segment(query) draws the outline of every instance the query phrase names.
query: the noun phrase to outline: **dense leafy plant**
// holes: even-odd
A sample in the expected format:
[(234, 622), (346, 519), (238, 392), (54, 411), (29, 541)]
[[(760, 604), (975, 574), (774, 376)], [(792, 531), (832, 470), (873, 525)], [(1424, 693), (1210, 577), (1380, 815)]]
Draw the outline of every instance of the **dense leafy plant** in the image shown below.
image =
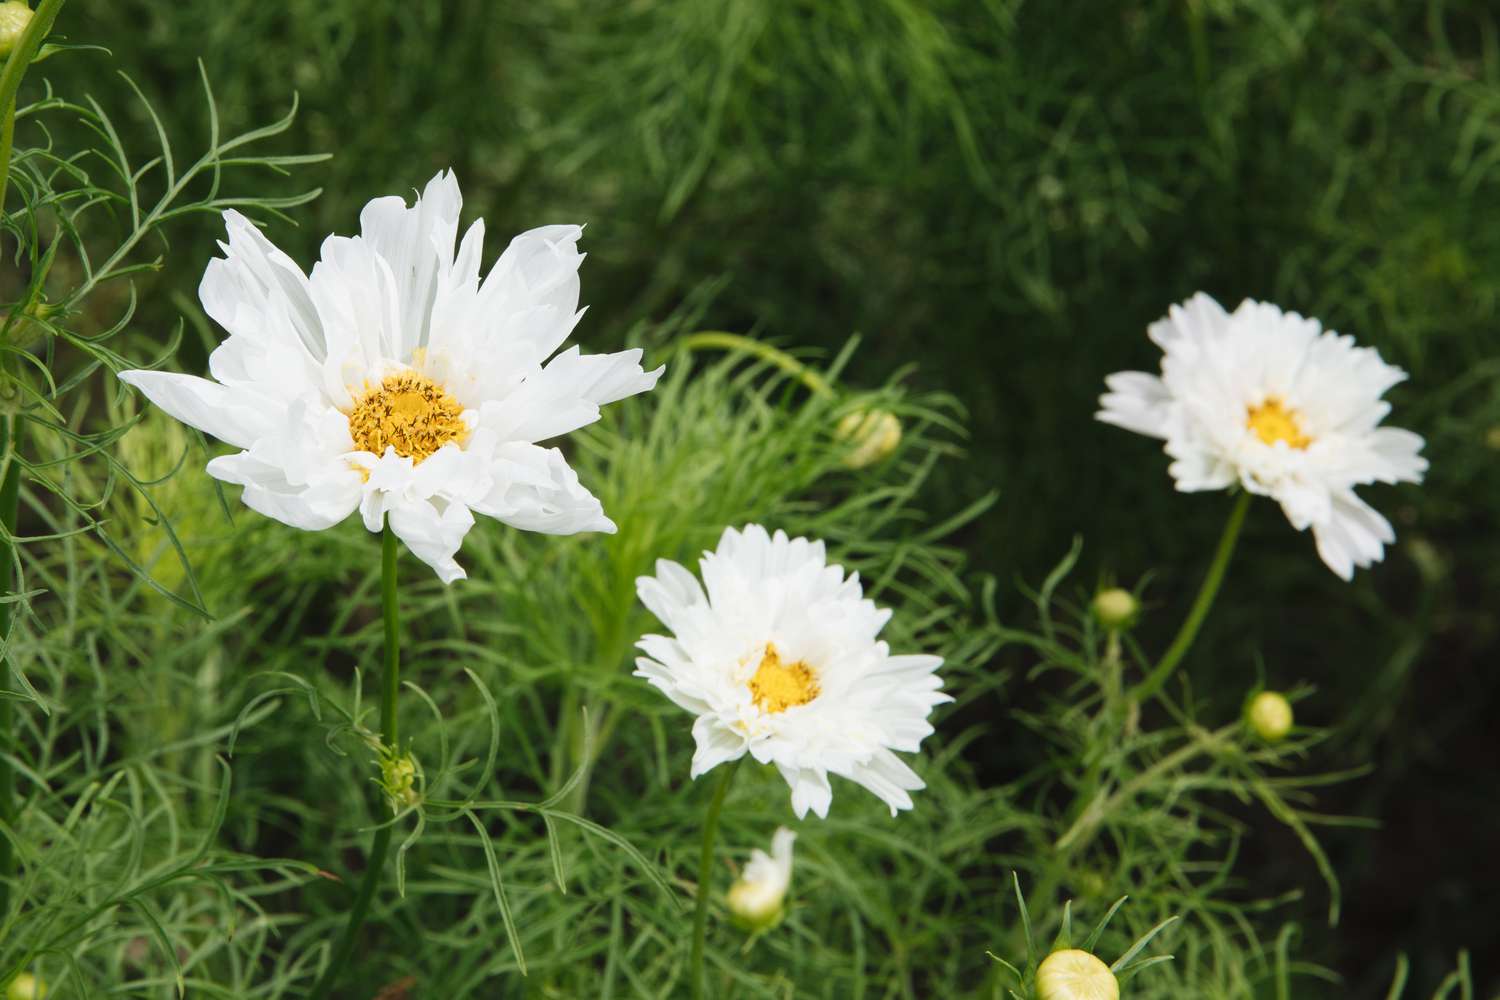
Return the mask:
[[(36, 974), (57, 994), (307, 996), (345, 920), (372, 828), (392, 825), (398, 877), (376, 899), (344, 987), (348, 996), (674, 996), (686, 993), (690, 903), (703, 890), (714, 907), (707, 956), (713, 996), (1031, 996), (1047, 940), (1138, 963), (1128, 996), (1288, 996), (1354, 990), (1455, 998), (1485, 989), (1455, 938), (1353, 967), (1340, 957), (1349, 864), (1371, 816), (1400, 790), (1412, 672), (1436, 642), (1464, 669), (1493, 633), (1493, 617), (1465, 596), (1493, 579), (1493, 546), (1459, 544), (1490, 518), (1469, 499), (1496, 486), (1480, 443), (1500, 417), (1488, 332), (1500, 252), (1472, 203), (1496, 185), (1494, 19), (1477, 5), (1185, 3), (1035, 5), (923, 3), (551, 5), (499, 13), (486, 3), (72, 4), (57, 29), (114, 52), (41, 47), (53, 1), (0, 77), (0, 99), (20, 93), (0, 231), (7, 468), (20, 508), (6, 523), (16, 620), (5, 643), (16, 811), (0, 816), (17, 861), (0, 921), (0, 982)], [(120, 391), (110, 374), (130, 361), (194, 368), (219, 337), (191, 298), (224, 207), (241, 207), (306, 260), (323, 232), (349, 230), (360, 203), (452, 164), (493, 220), (590, 219), (589, 324), (668, 363), (667, 380), (573, 440), (568, 456), (621, 528), (616, 536), (544, 539), (485, 524), (464, 545), (472, 580), (451, 589), (402, 562), (407, 746), (379, 741), (371, 692), (383, 650), (378, 563), (357, 525), (307, 537), (238, 509), (200, 469), (214, 447)], [(654, 626), (633, 590), (658, 557), (691, 564), (725, 526), (754, 520), (823, 539), (892, 616), (891, 646), (942, 654), (949, 705), (915, 765), (927, 783), (915, 811), (892, 820), (876, 802), (842, 797), (828, 822), (801, 824), (786, 920), (749, 938), (722, 917), (732, 865), (695, 884), (704, 790), (686, 779), (691, 745), (681, 716), (631, 674), (636, 639)], [(1197, 285), (1280, 298), (1366, 336), (1416, 375), (1421, 388), (1400, 399), (1445, 471), (1429, 489), (1392, 498), (1406, 545), (1379, 577), (1343, 591), (1255, 513), (1219, 607), (1170, 681), (1143, 691), (1184, 616), (1223, 505), (1172, 498), (1148, 450), (1085, 427), (1104, 372), (1141, 364), (1139, 327)], [(727, 797), (720, 842), (738, 860), (791, 819), (780, 780), (746, 771)], [(1312, 723), (1269, 743), (1240, 716), (1249, 695), (1307, 677), (1290, 698)], [(876, 410), (899, 419), (901, 443), (886, 460), (851, 469), (849, 428)], [(1132, 628), (1104, 625), (1092, 607), (1107, 567), (1141, 581)], [(1092, 540), (1055, 565), (1060, 540), (1080, 529)]]

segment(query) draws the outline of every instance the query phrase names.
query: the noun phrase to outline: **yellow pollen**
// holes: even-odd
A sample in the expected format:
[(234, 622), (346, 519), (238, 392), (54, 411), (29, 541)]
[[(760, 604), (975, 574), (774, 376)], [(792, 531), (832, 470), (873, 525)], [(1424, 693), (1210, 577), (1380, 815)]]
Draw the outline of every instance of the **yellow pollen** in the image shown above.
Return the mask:
[(1261, 441), (1268, 445), (1283, 442), (1293, 449), (1304, 450), (1312, 443), (1312, 439), (1301, 431), (1297, 412), (1284, 406), (1278, 398), (1270, 397), (1260, 405), (1248, 408), (1247, 427), (1254, 432)]
[(783, 661), (773, 645), (768, 644), (764, 655), (754, 675), (748, 683), (754, 703), (766, 713), (779, 713), (789, 708), (806, 704), (817, 697), (820, 691), (813, 672), (805, 663), (798, 661), (788, 664)]
[(437, 383), (413, 370), (389, 375), (378, 385), (357, 396), (348, 417), (350, 434), (357, 449), (382, 456), (389, 445), (399, 455), (420, 463), (450, 441), (462, 441), (468, 429), (461, 419), (462, 406)]

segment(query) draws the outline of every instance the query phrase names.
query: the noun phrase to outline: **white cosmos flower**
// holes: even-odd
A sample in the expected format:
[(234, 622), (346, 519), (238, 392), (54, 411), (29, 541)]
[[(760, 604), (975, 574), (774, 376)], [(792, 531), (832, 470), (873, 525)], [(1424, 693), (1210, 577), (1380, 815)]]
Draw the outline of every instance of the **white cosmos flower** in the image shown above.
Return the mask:
[(1237, 483), (1251, 492), (1275, 499), (1297, 531), (1311, 528), (1322, 560), (1343, 579), (1381, 559), (1395, 535), (1388, 521), (1355, 494), (1354, 487), (1375, 483), (1420, 482), (1428, 463), (1420, 454), (1424, 440), (1413, 432), (1379, 425), (1391, 408), (1380, 396), (1407, 376), (1401, 369), (1384, 363), (1374, 349), (1357, 347), (1352, 338), (1323, 330), (1319, 321), (1248, 299), (1231, 314), (1201, 292), (1149, 327), (1149, 336), (1163, 351), (1160, 376), (1135, 371), (1109, 375), (1097, 419), (1164, 440), (1177, 488), (1185, 492), (1222, 489)]
[(779, 827), (773, 835), (771, 855), (757, 848), (752, 850), (750, 859), (741, 875), (728, 891), (726, 899), (729, 910), (740, 924), (750, 930), (764, 930), (778, 922), (782, 916), (784, 900), (790, 886), (793, 862), (793, 845), (797, 834), (784, 827)]
[(199, 289), (204, 308), (230, 335), (209, 357), (211, 379), (157, 371), (125, 371), (119, 376), (175, 417), (241, 450), (208, 463), (212, 477), (242, 486), (246, 505), (296, 528), (326, 529), (359, 510), (369, 531), (379, 531), (387, 514), (393, 532), (447, 583), (466, 576), (454, 557), (477, 512), (524, 530), (561, 534), (616, 529), (558, 451), (537, 444), (598, 420), (601, 405), (653, 388), (662, 371), (642, 372), (639, 350), (584, 356), (574, 347), (551, 358), (579, 321), (578, 225), (537, 228), (516, 237), (481, 281), (482, 221), (475, 221), (454, 250), (462, 198), (450, 171), (434, 177), (412, 206), (397, 197), (376, 198), (362, 211), (360, 236), (328, 236), (309, 276), (234, 210), (226, 213), (225, 257), (210, 262)]
[(940, 692), (939, 656), (893, 654), (877, 636), (891, 615), (863, 597), (859, 577), (827, 564), (824, 543), (767, 531), (754, 523), (741, 530), (725, 529), (716, 551), (705, 553), (700, 563), (703, 585), (682, 565), (659, 559), (656, 576), (637, 579), (640, 600), (673, 632), (673, 636), (647, 635), (641, 641), (636, 673), (695, 716), (692, 778), (748, 752), (760, 763), (774, 763), (791, 787), (793, 808), (800, 818), (810, 809), (824, 818), (831, 802), (830, 772), (862, 784), (896, 811), (911, 808), (909, 792), (924, 787), (922, 780), (892, 751), (915, 752), (933, 727), (926, 721), (934, 706), (952, 699)]

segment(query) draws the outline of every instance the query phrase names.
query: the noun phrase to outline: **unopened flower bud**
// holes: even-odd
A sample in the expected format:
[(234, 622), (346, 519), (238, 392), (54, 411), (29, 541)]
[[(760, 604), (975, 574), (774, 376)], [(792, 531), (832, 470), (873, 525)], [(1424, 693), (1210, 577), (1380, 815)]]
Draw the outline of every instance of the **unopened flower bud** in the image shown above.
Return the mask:
[(1293, 726), (1293, 711), (1291, 705), (1284, 695), (1271, 691), (1263, 691), (1256, 695), (1247, 706), (1245, 714), (1246, 720), (1251, 729), (1263, 740), (1274, 743), (1286, 737)]
[(1037, 1000), (1119, 1000), (1119, 987), (1116, 978), (1105, 963), (1093, 954), (1076, 949), (1054, 951), (1041, 964), (1037, 971)]
[(416, 805), (420, 799), (415, 786), (417, 771), (415, 761), (408, 753), (383, 758), (381, 762), (382, 782), (386, 794), (393, 811), (397, 812)]
[(731, 886), (725, 899), (736, 924), (753, 933), (767, 930), (779, 923), (784, 914), (784, 902), (790, 883), (795, 832), (779, 827), (773, 836), (771, 856), (756, 848), (740, 878)]
[(902, 438), (902, 427), (898, 418), (888, 410), (857, 410), (844, 416), (836, 427), (836, 438), (850, 448), (841, 463), (847, 468), (856, 470), (870, 466), (885, 460), (895, 451)]
[(44, 983), (37, 977), (29, 973), (21, 973), (10, 982), (6, 990), (6, 1000), (42, 1000), (46, 995), (46, 988)]
[(8, 56), (20, 40), (33, 16), (33, 12), (27, 3), (20, 0), (8, 0), (0, 3), (0, 60)]
[(1104, 628), (1110, 631), (1121, 631), (1133, 626), (1139, 612), (1139, 602), (1131, 592), (1121, 588), (1110, 588), (1101, 591), (1096, 595), (1092, 603), (1092, 610), (1095, 617)]

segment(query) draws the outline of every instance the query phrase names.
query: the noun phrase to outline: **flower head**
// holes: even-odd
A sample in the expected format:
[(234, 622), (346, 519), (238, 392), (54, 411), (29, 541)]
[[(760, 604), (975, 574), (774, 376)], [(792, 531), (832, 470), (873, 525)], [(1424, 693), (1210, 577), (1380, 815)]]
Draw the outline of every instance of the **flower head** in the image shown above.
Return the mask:
[(1052, 952), (1039, 966), (1036, 980), (1038, 1000), (1118, 1000), (1119, 993), (1118, 981), (1107, 965), (1095, 955), (1078, 949), (1066, 949)]
[(1235, 485), (1276, 500), (1296, 530), (1312, 529), (1320, 558), (1343, 579), (1381, 559), (1394, 534), (1389, 522), (1354, 493), (1355, 487), (1375, 483), (1420, 482), (1427, 467), (1420, 435), (1379, 424), (1391, 408), (1380, 396), (1407, 376), (1401, 369), (1384, 363), (1374, 349), (1356, 347), (1352, 338), (1323, 330), (1319, 321), (1248, 299), (1231, 314), (1201, 292), (1149, 328), (1149, 336), (1163, 351), (1160, 376), (1135, 371), (1109, 375), (1097, 419), (1164, 440), (1179, 491), (1219, 490)]
[(754, 932), (769, 929), (781, 920), (784, 910), (784, 900), (790, 886), (793, 858), (793, 845), (797, 834), (781, 826), (773, 835), (771, 855), (759, 849), (752, 850), (751, 857), (739, 879), (729, 889), (726, 900), (731, 914), (744, 929)]
[(863, 597), (858, 577), (826, 562), (824, 543), (767, 531), (755, 524), (725, 530), (716, 551), (705, 553), (700, 564), (703, 583), (674, 561), (658, 560), (656, 576), (637, 579), (640, 600), (673, 632), (673, 636), (647, 635), (641, 640), (636, 672), (696, 717), (692, 778), (748, 752), (760, 763), (774, 763), (791, 787), (794, 812), (826, 816), (832, 793), (828, 774), (837, 774), (863, 785), (896, 811), (912, 807), (909, 792), (924, 787), (921, 780), (893, 751), (914, 752), (932, 729), (927, 719), (934, 706), (952, 699), (940, 692), (939, 656), (893, 654), (877, 636), (891, 615)]
[(199, 290), (206, 312), (230, 333), (208, 358), (212, 379), (155, 371), (125, 371), (119, 376), (173, 416), (241, 450), (208, 463), (211, 476), (242, 487), (247, 506), (294, 527), (319, 531), (359, 510), (367, 528), (378, 532), (384, 522), (447, 583), (466, 575), (454, 557), (477, 512), (521, 529), (558, 534), (615, 530), (597, 499), (582, 487), (559, 450), (538, 444), (592, 423), (603, 405), (653, 388), (662, 371), (643, 372), (639, 350), (585, 356), (575, 347), (554, 356), (579, 320), (579, 226), (547, 226), (518, 235), (481, 280), (482, 221), (475, 221), (455, 248), (461, 199), (454, 175), (442, 172), (410, 206), (398, 197), (377, 198), (364, 208), (357, 237), (329, 236), (310, 275), (272, 245), (245, 217), (229, 210), (224, 257), (210, 262)]

